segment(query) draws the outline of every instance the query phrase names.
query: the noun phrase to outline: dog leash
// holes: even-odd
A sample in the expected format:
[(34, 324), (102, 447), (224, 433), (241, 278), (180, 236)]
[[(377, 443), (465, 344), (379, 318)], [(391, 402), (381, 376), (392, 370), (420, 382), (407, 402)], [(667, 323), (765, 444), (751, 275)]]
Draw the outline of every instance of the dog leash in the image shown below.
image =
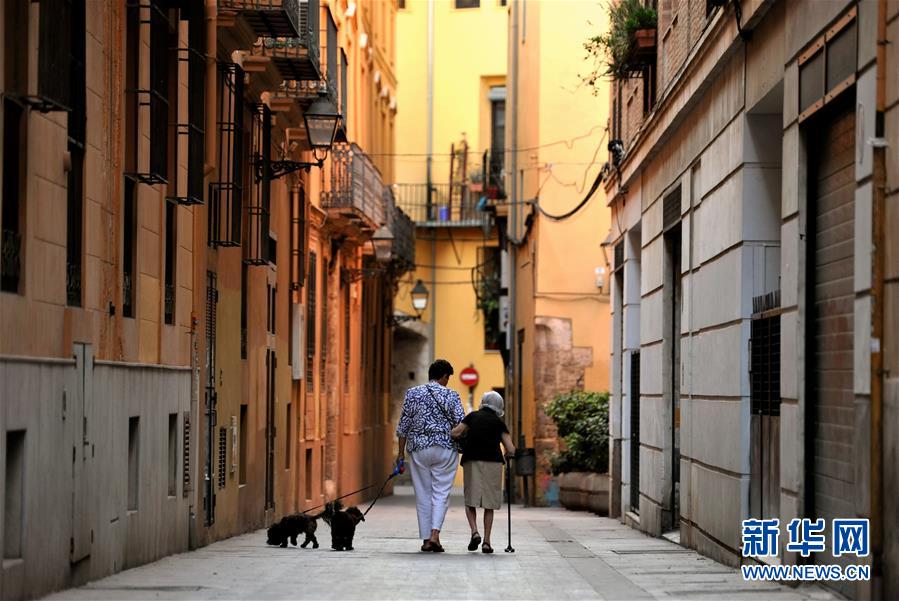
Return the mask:
[(371, 510), (374, 505), (381, 497), (386, 486), (390, 480), (399, 475), (405, 472), (404, 462), (401, 458), (397, 463), (392, 473), (387, 478), (381, 486), (377, 494), (368, 507), (363, 513), (363, 518)]
[[(382, 494), (387, 484), (390, 480), (398, 475), (403, 474), (405, 470), (404, 463), (401, 459), (397, 463), (393, 471), (381, 487), (376, 497), (363, 515), (367, 514), (370, 509)], [(332, 500), (333, 501), (339, 500), (365, 491), (375, 487), (377, 483), (375, 483), (349, 493), (339, 496)], [(308, 513), (313, 510), (325, 507), (327, 503), (302, 510), (302, 513)]]

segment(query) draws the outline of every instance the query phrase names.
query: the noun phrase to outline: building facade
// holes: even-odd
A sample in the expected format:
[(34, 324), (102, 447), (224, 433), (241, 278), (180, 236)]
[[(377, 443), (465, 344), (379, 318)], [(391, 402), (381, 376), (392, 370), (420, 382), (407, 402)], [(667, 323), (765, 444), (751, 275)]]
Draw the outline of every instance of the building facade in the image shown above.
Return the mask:
[[(653, 50), (633, 63), (635, 76), (612, 86), (610, 161), (614, 171), (605, 186), (612, 217), (612, 455), (613, 515), (655, 536), (674, 530), (682, 543), (729, 564), (740, 564), (741, 519), (778, 517), (783, 531), (792, 518), (870, 518), (872, 534), (872, 582), (830, 584), (852, 599), (896, 596), (895, 483), (889, 466), (896, 460), (894, 377), (886, 369), (896, 337), (884, 321), (896, 308), (885, 266), (896, 243), (884, 234), (894, 222), (897, 91), (888, 74), (896, 71), (897, 6), (886, 2), (684, 2), (660, 0)], [(781, 547), (778, 563), (804, 561)], [(841, 562), (827, 553), (806, 561)]]
[[(280, 517), (381, 480), (389, 472), (392, 432), (388, 424), (392, 299), (397, 279), (414, 264), (411, 222), (397, 208), (383, 175), (390, 174), (395, 100), (393, 3), (271, 0), (191, 0), (137, 4), (8, 0), (3, 3), (2, 291), (0, 295), (0, 445), (3, 559), (0, 598), (31, 598), (269, 524)], [(305, 122), (318, 99), (330, 104), (342, 115), (330, 153), (312, 149)], [(372, 236), (384, 227), (388, 252), (376, 254)]]
[(601, 245), (607, 232), (609, 215), (597, 191), (603, 174), (599, 150), (608, 143), (604, 131), (608, 113), (608, 95), (604, 81), (593, 87), (582, 81), (590, 63), (583, 59), (583, 42), (604, 28), (603, 13), (593, 10), (588, 17), (572, 18), (586, 7), (579, 2), (529, 3), (512, 0), (508, 9), (509, 81), (506, 184), (510, 202), (500, 210), (507, 233), (506, 246), (515, 273), (509, 277), (515, 300), (509, 338), (512, 360), (508, 377), (515, 400), (517, 439), (521, 448), (534, 447), (537, 461), (535, 496), (542, 501), (552, 486), (550, 456), (560, 449), (554, 422), (545, 414), (545, 406), (556, 394), (576, 390), (606, 391), (609, 375), (609, 313), (608, 260)]
[[(398, 50), (397, 76), (400, 80), (395, 173), (392, 185), (397, 202), (415, 223), (417, 269), (401, 280), (396, 297), (397, 318), (419, 317), (411, 303), (411, 291), (420, 280), (428, 291), (428, 305), (419, 319), (402, 321), (394, 331), (393, 419), (397, 419), (405, 389), (426, 381), (428, 364), (436, 357), (448, 359), (457, 371), (449, 386), (458, 390), (469, 411), (478, 407), (482, 393), (493, 389), (505, 393), (502, 351), (505, 346), (500, 304), (502, 256), (492, 210), (504, 195), (501, 182), (505, 113), (505, 7), (498, 2), (442, 2), (407, 0), (397, 14)], [(457, 379), (462, 368), (472, 366), (479, 372), (479, 383), (472, 388)], [(461, 39), (478, 41), (460, 44)]]

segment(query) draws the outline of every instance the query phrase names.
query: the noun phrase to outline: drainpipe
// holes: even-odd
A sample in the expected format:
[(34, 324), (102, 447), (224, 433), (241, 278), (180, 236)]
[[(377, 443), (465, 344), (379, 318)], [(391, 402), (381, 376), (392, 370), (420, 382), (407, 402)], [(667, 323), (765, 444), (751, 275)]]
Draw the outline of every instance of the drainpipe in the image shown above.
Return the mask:
[(522, 415), (522, 401), (516, 379), (516, 364), (520, 359), (517, 349), (517, 255), (518, 231), (518, 204), (520, 193), (518, 182), (517, 157), (518, 137), (518, 82), (519, 8), (520, 1), (513, 1), (512, 6), (512, 15), (511, 38), (512, 43), (511, 100), (510, 175), (508, 179), (511, 183), (510, 233), (507, 237), (511, 244), (510, 255), (510, 289), (511, 293), (507, 342), (509, 348), (510, 366), (509, 391), (514, 391), (519, 448), (524, 448), (525, 444)]
[(871, 506), (870, 510), (872, 559), (872, 583), (875, 589), (882, 586), (883, 568), (882, 558), (883, 548), (883, 386), (884, 382), (883, 351), (885, 287), (885, 262), (886, 258), (885, 237), (886, 151), (884, 121), (886, 102), (886, 82), (887, 6), (886, 0), (878, 0), (878, 9), (876, 61), (876, 95), (875, 138), (878, 142), (873, 145), (872, 224), (873, 262), (872, 266), (871, 381)]
[[(433, 219), (432, 173), (434, 88), (434, 65), (435, 11), (434, 0), (428, 0), (427, 27), (427, 138), (426, 182), (427, 188), (426, 219)], [(431, 228), (432, 235), (431, 246), (431, 288), (432, 292), (430, 330), (430, 363), (436, 359), (436, 342), (437, 290), (436, 286), (437, 278), (436, 268), (437, 262), (437, 228)]]

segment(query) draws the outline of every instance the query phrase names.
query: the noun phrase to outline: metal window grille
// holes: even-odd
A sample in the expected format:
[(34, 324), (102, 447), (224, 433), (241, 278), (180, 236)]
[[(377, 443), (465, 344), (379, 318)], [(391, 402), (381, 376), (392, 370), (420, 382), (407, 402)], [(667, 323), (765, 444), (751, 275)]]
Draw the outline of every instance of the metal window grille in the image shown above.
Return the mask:
[(754, 414), (776, 416), (780, 416), (780, 316), (777, 312), (770, 314), (780, 306), (779, 290), (753, 299), (754, 316), (750, 323), (750, 393), (751, 409)]
[(184, 412), (183, 417), (182, 458), (183, 456), (182, 468), (183, 490), (183, 497), (188, 497), (192, 487), (191, 472), (192, 474), (191, 461), (191, 418), (189, 412)]
[(310, 252), (309, 259), (309, 263), (308, 278), (306, 284), (306, 364), (305, 375), (307, 387), (307, 391), (312, 391), (314, 379), (313, 374), (316, 339), (315, 317), (316, 313), (317, 256), (315, 252)]
[(226, 484), (227, 462), (227, 430), (224, 426), (219, 428), (218, 445), (218, 468), (217, 473), (218, 487), (221, 489), (225, 488)]
[[(168, 144), (166, 138), (169, 128), (169, 105), (168, 100), (170, 67), (168, 63), (170, 22), (161, 5), (157, 2), (152, 1), (147, 4), (132, 3), (128, 5), (128, 11), (137, 11), (140, 26), (134, 30), (129, 30), (129, 34), (136, 33), (139, 37), (145, 25), (149, 27), (150, 50), (149, 64), (150, 76), (150, 88), (140, 88), (140, 77), (133, 77), (125, 93), (133, 97), (131, 101), (135, 108), (134, 125), (140, 122), (140, 113), (149, 113), (149, 155), (144, 157), (141, 151), (146, 146), (135, 141), (133, 170), (125, 174), (141, 183), (153, 185), (167, 182), (168, 156)], [(134, 69), (134, 76), (140, 69), (139, 50), (130, 52), (129, 60), (138, 61), (128, 69)], [(149, 20), (143, 17), (143, 13), (149, 13)], [(137, 43), (133, 39), (128, 43)]]
[(215, 388), (215, 362), (217, 303), (218, 299), (217, 276), (215, 272), (207, 271), (206, 327), (206, 414), (205, 484), (204, 497), (205, 521), (206, 526), (214, 525), (216, 500), (213, 478), (214, 429), (217, 421), (217, 394)]
[(630, 505), (633, 513), (639, 513), (640, 446), (640, 378), (641, 360), (639, 350), (631, 353), (630, 405), (631, 409), (630, 420), (630, 428), (631, 432), (630, 441)]
[(272, 119), (269, 107), (264, 104), (256, 104), (251, 107), (252, 123), (250, 163), (254, 174), (254, 186), (247, 209), (248, 221), (245, 260), (249, 265), (265, 265), (270, 261), (269, 250), (271, 171), (271, 135)]
[(218, 138), (218, 179), (210, 184), (209, 244), (214, 247), (223, 246), (239, 246), (241, 239), (241, 206), (245, 189), (245, 154), (244, 141), (247, 112), (243, 102), (244, 90), (244, 71), (235, 63), (218, 63), (218, 113), (216, 118)]
[[(179, 203), (188, 205), (203, 204), (203, 193), (205, 150), (205, 102), (206, 62), (204, 54), (205, 50), (205, 18), (201, 3), (197, 7), (198, 0), (190, 0), (188, 19), (188, 46), (173, 48), (178, 62), (186, 63), (188, 67), (188, 113), (186, 122), (181, 121), (177, 104), (177, 95), (171, 99), (176, 139), (171, 152), (176, 155), (171, 162), (174, 171), (169, 174), (171, 198)], [(178, 167), (178, 155), (181, 150), (186, 150), (188, 159), (187, 181), (182, 181), (177, 177)]]

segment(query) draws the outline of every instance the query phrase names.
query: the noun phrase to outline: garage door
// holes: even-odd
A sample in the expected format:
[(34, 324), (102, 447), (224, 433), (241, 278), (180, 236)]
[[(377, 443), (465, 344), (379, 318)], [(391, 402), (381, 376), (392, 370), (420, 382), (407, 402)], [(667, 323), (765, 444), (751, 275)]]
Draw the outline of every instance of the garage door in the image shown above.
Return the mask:
[(854, 142), (855, 117), (851, 104), (844, 108), (834, 108), (815, 120), (810, 141), (810, 234), (813, 244), (810, 265), (812, 269), (813, 335), (811, 387), (814, 419), (813, 507), (815, 515), (827, 519), (828, 526), (833, 518), (855, 516), (855, 495), (854, 476), (853, 315)]

